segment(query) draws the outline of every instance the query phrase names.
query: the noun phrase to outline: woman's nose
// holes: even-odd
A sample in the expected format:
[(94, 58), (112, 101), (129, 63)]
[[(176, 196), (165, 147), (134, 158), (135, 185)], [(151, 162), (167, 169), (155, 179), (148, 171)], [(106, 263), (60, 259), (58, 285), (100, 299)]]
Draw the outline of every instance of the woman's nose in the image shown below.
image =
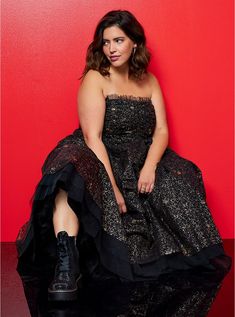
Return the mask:
[(116, 52), (116, 50), (115, 43), (113, 43), (111, 42), (109, 47), (110, 53), (112, 53)]

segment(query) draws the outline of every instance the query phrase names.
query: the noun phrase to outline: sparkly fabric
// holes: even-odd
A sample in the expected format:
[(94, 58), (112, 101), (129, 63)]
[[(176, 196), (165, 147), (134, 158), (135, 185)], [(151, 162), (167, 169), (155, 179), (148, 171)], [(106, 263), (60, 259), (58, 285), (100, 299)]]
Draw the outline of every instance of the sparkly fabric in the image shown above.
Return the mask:
[[(156, 171), (156, 182), (151, 194), (138, 194), (137, 187), (138, 178), (152, 140), (152, 135), (157, 122), (154, 109), (150, 98), (114, 95), (109, 95), (106, 99), (106, 111), (102, 138), (108, 153), (115, 179), (124, 197), (128, 212), (122, 216), (119, 212), (118, 207), (109, 178), (103, 165), (96, 156), (86, 145), (83, 138), (82, 132), (79, 128), (58, 143), (57, 147), (49, 154), (42, 168), (43, 177), (36, 192), (35, 204), (40, 200), (45, 202), (47, 195), (48, 182), (55, 182), (56, 177), (61, 177), (64, 168), (70, 164), (75, 170), (66, 180), (70, 189), (78, 174), (84, 183), (83, 190), (91, 199), (96, 204), (97, 208), (90, 203), (84, 203), (84, 196), (80, 207), (87, 210), (81, 218), (82, 224), (84, 218), (84, 230), (89, 227), (89, 235), (93, 236), (96, 241), (106, 241), (98, 243), (103, 247), (104, 252), (111, 252), (104, 257), (106, 267), (111, 270), (114, 266), (111, 259), (111, 254), (125, 266), (129, 263), (136, 270), (135, 274), (142, 275), (145, 265), (154, 267), (149, 276), (159, 274), (157, 267), (154, 263), (161, 259), (161, 267), (168, 266), (163, 257), (167, 256), (183, 257), (184, 261), (190, 266), (189, 257), (193, 257), (201, 251), (205, 252), (204, 258), (199, 256), (201, 263), (197, 259), (195, 263), (201, 264), (214, 254), (207, 251), (210, 247), (223, 243), (206, 204), (205, 195), (201, 172), (194, 163), (183, 158), (170, 149), (166, 149)], [(103, 234), (98, 230), (93, 232), (94, 217), (100, 223), (95, 227), (101, 227)], [(93, 213), (93, 218), (88, 219), (88, 215)], [(98, 252), (102, 253), (100, 245)], [(76, 192), (73, 196), (76, 201)], [(183, 263), (177, 265), (183, 267)], [(120, 268), (114, 268), (117, 272)], [(39, 210), (33, 213), (40, 213)]]

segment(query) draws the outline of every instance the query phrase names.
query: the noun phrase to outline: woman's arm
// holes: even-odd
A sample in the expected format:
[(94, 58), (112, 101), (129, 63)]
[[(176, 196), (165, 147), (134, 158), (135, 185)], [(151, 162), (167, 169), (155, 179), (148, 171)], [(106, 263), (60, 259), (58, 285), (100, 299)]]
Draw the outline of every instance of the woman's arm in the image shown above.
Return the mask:
[(140, 173), (138, 184), (138, 190), (141, 191), (141, 188), (145, 188), (145, 192), (151, 192), (153, 188), (155, 180), (155, 172), (157, 165), (161, 158), (168, 144), (168, 129), (165, 108), (164, 102), (160, 86), (156, 78), (152, 75), (150, 75), (150, 78), (152, 90), (152, 101), (156, 114), (157, 122), (150, 147), (146, 158), (145, 163)]
[(80, 87), (78, 94), (78, 112), (80, 124), (84, 137), (84, 139), (88, 147), (95, 153), (99, 160), (103, 163), (112, 184), (119, 208), (121, 212), (126, 212), (126, 207), (122, 196), (117, 186), (112, 170), (109, 158), (104, 144), (102, 141), (102, 133), (104, 121), (105, 111), (105, 99), (103, 95), (102, 88), (102, 83), (103, 77), (96, 71), (90, 70), (86, 75), (83, 80)]
[(157, 122), (153, 136), (153, 141), (149, 149), (145, 164), (146, 165), (152, 168), (156, 168), (157, 164), (160, 160), (168, 144), (168, 128), (165, 109), (165, 106), (160, 86), (156, 78), (153, 75), (152, 79), (153, 83), (152, 98), (151, 97), (152, 101), (155, 111), (157, 120)]

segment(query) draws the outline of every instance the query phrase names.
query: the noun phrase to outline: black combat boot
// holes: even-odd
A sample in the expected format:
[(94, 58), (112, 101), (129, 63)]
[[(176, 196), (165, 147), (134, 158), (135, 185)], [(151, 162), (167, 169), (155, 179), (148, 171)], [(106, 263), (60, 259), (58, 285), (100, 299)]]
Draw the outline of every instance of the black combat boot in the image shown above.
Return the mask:
[(57, 261), (54, 278), (50, 285), (48, 289), (48, 299), (54, 301), (65, 301), (76, 300), (77, 298), (78, 283), (81, 277), (79, 263), (79, 255), (78, 250), (76, 246), (76, 237), (69, 237), (66, 231), (60, 231), (57, 236)]

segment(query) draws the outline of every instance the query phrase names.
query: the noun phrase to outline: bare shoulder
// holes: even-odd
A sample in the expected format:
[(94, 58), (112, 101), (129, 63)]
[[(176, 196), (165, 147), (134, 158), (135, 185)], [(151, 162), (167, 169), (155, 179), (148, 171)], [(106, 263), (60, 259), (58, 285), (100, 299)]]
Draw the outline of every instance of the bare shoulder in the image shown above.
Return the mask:
[(98, 71), (94, 70), (89, 70), (85, 76), (83, 77), (78, 93), (78, 101), (85, 100), (90, 100), (98, 98), (101, 102), (103, 96), (103, 92), (102, 94), (104, 82), (104, 78)]
[(104, 78), (98, 71), (94, 70), (90, 69), (83, 78), (81, 84), (81, 86), (89, 84), (96, 84), (94, 85), (98, 86), (102, 87), (103, 81), (104, 83)]
[(147, 78), (148, 82), (153, 90), (155, 89), (159, 89), (160, 87), (160, 86), (159, 82), (157, 78), (153, 73), (149, 72), (147, 74)]

